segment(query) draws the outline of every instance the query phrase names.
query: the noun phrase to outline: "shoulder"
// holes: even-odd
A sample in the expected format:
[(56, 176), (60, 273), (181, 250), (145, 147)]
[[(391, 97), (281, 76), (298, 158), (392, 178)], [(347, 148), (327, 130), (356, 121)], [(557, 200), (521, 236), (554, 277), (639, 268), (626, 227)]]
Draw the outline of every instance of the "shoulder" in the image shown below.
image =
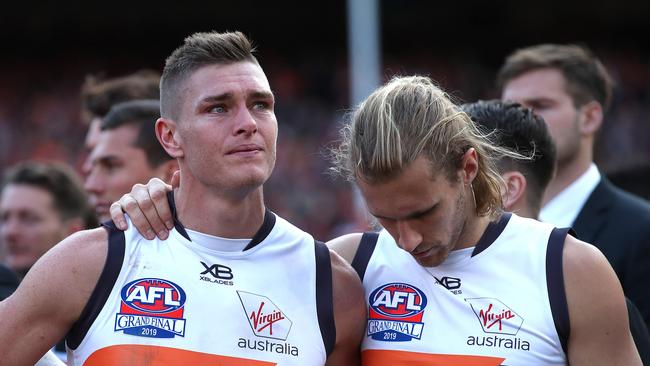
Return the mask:
[(358, 248), (363, 234), (361, 233), (352, 233), (354, 234), (349, 234), (338, 237), (331, 240), (326, 243), (330, 250), (336, 253), (341, 257), (348, 263), (352, 263), (353, 260)]
[(568, 349), (569, 361), (573, 364), (634, 364), (635, 351), (629, 328), (625, 301), (621, 285), (608, 261), (598, 249), (567, 234), (563, 252), (563, 270), (571, 333), (569, 337)]
[(39, 327), (41, 331), (54, 338), (60, 338), (72, 325), (79, 317), (97, 283), (107, 255), (107, 233), (103, 228), (75, 233), (57, 244), (38, 260), (30, 270), (14, 294), (3, 302), (8, 315), (16, 317), (15, 321)]
[[(366, 312), (366, 307), (363, 287), (357, 274), (347, 262), (340, 256), (334, 252), (330, 251), (332, 270), (332, 292), (333, 310), (336, 333), (336, 343), (335, 348), (349, 350), (345, 353), (352, 355), (358, 354), (358, 349), (365, 326)], [(338, 359), (339, 355), (333, 358)], [(331, 364), (340, 364), (336, 362)], [(328, 361), (328, 365), (332, 361)]]
[(103, 228), (95, 229), (77, 232), (68, 237), (55, 246), (42, 257), (30, 271), (27, 276), (46, 278), (50, 281), (60, 278), (61, 281), (74, 281), (68, 283), (75, 283), (75, 286), (86, 284), (93, 287), (103, 268), (107, 255), (108, 232)]
[(631, 218), (646, 223), (650, 223), (650, 203), (642, 198), (621, 189), (617, 187), (608, 181), (603, 181), (604, 191), (612, 197), (615, 207), (628, 215), (633, 215), (633, 217), (629, 217), (625, 219)]
[(107, 253), (108, 233), (106, 229), (102, 228), (82, 231), (74, 233), (52, 248), (42, 259), (47, 262), (56, 262), (60, 264), (61, 269), (70, 268), (71, 273), (78, 269), (85, 268), (92, 271), (96, 268), (95, 264), (101, 264), (98, 269), (101, 271)]
[(575, 273), (579, 275), (584, 271), (594, 270), (594, 265), (599, 271), (606, 270), (609, 265), (604, 255), (594, 246), (578, 239), (570, 235), (567, 235), (565, 241), (563, 253), (563, 260), (564, 266), (568, 268), (571, 273)]
[(347, 291), (353, 291), (362, 293), (363, 289), (359, 278), (357, 274), (347, 261), (341, 256), (334, 251), (330, 249), (330, 255), (332, 270), (332, 274), (334, 282), (334, 292), (336, 290), (338, 280), (346, 292)]
[(599, 313), (606, 313), (613, 308), (624, 309), (624, 299), (621, 285), (614, 271), (606, 258), (599, 249), (592, 245), (581, 241), (567, 234), (563, 251), (563, 267), (566, 295), (572, 329), (574, 329), (574, 319), (577, 323), (583, 316), (593, 316)]
[(354, 270), (341, 256), (330, 250), (330, 256), (332, 268), (332, 276), (333, 284), (332, 288), (335, 314), (345, 313), (358, 315), (358, 310), (362, 309), (365, 314), (364, 290), (360, 280), (357, 274)]
[(38, 298), (39, 294), (46, 294), (51, 293), (51, 298), (57, 298), (59, 302), (64, 303), (68, 309), (82, 309), (95, 286), (102, 270), (107, 256), (107, 231), (101, 228), (78, 232), (68, 237), (54, 247), (38, 260), (29, 272), (21, 284), (18, 291), (29, 296)]

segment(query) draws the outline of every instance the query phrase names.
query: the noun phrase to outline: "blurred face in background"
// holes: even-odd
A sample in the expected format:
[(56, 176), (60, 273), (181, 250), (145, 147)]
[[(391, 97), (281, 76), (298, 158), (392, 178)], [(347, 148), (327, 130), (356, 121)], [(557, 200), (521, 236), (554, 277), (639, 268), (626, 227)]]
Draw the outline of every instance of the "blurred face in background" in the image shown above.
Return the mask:
[(91, 153), (90, 160), (91, 168), (86, 178), (84, 186), (90, 197), (90, 201), (100, 221), (110, 220), (109, 208), (112, 202), (116, 201), (124, 194), (129, 192), (135, 183), (145, 183), (154, 176), (165, 180), (165, 163), (157, 167), (151, 167), (147, 161), (145, 151), (133, 145), (138, 133), (137, 126), (127, 124), (119, 127), (101, 132), (96, 146)]
[(9, 184), (2, 191), (0, 198), (0, 233), (5, 253), (5, 264), (13, 270), (24, 275), (39, 258), (52, 247), (72, 232), (69, 223), (64, 220), (54, 205), (54, 200), (50, 192), (39, 187), (27, 184)]
[(577, 156), (581, 143), (580, 122), (583, 117), (580, 109), (575, 106), (574, 101), (567, 91), (566, 80), (559, 70), (550, 67), (526, 72), (506, 82), (503, 89), (502, 99), (516, 102), (525, 107), (531, 108), (545, 120), (557, 149), (557, 160), (560, 167), (573, 160)]
[(101, 118), (99, 117), (93, 117), (89, 122), (87, 134), (84, 143), (85, 150), (88, 156), (83, 162), (82, 171), (84, 175), (89, 174), (92, 167), (89, 155), (97, 144), (99, 139), (100, 132)]

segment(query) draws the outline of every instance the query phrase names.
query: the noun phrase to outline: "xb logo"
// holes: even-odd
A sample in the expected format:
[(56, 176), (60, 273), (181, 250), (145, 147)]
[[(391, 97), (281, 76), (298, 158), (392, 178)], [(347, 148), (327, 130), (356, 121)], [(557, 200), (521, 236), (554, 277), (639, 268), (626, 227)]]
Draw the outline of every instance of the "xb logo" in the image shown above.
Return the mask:
[(455, 290), (460, 288), (461, 286), (461, 279), (459, 278), (447, 277), (438, 278), (434, 276), (433, 276), (439, 284), (449, 290)]
[(225, 280), (230, 280), (234, 278), (234, 276), (230, 267), (218, 264), (214, 264), (209, 266), (205, 263), (201, 261), (201, 263), (205, 269), (201, 274), (202, 275), (209, 273), (215, 278)]

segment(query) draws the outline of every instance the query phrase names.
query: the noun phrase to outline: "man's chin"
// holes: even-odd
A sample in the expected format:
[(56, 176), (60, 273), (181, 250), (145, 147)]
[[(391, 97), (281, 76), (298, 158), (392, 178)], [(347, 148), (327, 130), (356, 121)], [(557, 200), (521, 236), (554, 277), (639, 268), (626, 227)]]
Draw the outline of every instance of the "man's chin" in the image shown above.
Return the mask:
[(444, 262), (447, 257), (447, 253), (441, 250), (439, 250), (434, 252), (430, 255), (421, 257), (413, 256), (416, 261), (423, 267), (436, 267), (440, 265)]

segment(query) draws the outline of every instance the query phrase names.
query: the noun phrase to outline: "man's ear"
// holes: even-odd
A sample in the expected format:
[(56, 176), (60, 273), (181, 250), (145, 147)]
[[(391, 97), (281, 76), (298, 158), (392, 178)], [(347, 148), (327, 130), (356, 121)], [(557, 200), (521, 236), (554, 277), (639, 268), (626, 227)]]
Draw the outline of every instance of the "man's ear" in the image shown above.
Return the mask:
[(179, 136), (176, 122), (170, 119), (160, 117), (156, 122), (155, 127), (156, 136), (167, 153), (174, 158), (179, 158), (184, 156), (180, 136)]
[(502, 177), (505, 183), (505, 190), (502, 195), (505, 211), (513, 211), (519, 202), (525, 198), (527, 183), (525, 176), (520, 171), (508, 171), (501, 174)]
[(469, 148), (464, 154), (462, 158), (461, 165), (461, 178), (464, 185), (470, 185), (473, 181), (478, 173), (479, 166), (478, 165), (478, 158), (476, 150), (473, 148)]
[(580, 121), (580, 130), (583, 135), (594, 135), (600, 128), (602, 124), (604, 116), (602, 107), (600, 103), (596, 101), (592, 101), (580, 107), (579, 113), (581, 113), (582, 117)]

